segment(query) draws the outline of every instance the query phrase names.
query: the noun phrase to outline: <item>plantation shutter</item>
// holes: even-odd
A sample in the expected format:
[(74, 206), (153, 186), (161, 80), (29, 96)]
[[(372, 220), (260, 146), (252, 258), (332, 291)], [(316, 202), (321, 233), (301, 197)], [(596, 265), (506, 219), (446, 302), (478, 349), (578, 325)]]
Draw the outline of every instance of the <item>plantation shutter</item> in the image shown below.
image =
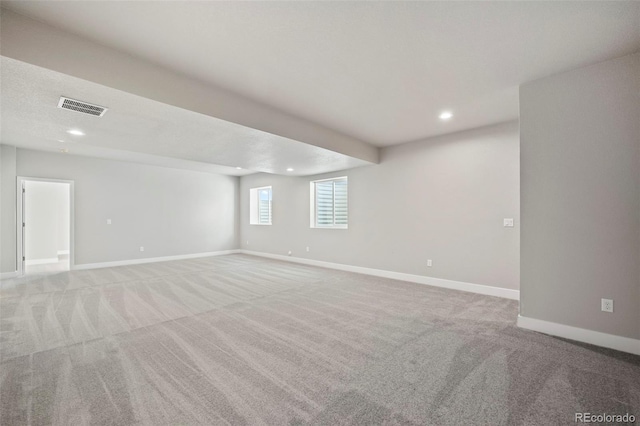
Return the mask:
[(321, 181), (315, 183), (316, 221), (316, 226), (321, 227), (344, 226), (348, 224), (347, 184), (347, 179), (341, 179), (337, 180)]
[(348, 206), (347, 195), (348, 189), (347, 180), (338, 180), (334, 182), (334, 225), (342, 225), (346, 226), (348, 223)]
[(259, 197), (259, 224), (271, 224), (271, 190), (269, 189), (267, 190), (261, 190)]
[(316, 220), (318, 226), (330, 226), (334, 224), (333, 203), (333, 182), (329, 181), (316, 183)]

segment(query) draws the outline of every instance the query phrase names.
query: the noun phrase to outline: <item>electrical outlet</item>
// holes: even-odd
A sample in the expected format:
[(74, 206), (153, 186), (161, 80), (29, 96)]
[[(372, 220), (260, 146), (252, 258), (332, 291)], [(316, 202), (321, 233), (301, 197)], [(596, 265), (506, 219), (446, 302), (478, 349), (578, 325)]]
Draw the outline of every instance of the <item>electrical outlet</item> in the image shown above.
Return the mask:
[(106, 221), (107, 225), (111, 225), (112, 223), (111, 219), (107, 219)]
[(306, 252), (309, 252), (310, 250), (309, 246), (306, 247)]
[(292, 255), (292, 251), (288, 251), (288, 256), (291, 256)]
[(142, 247), (139, 248), (140, 252), (144, 252), (144, 247), (140, 246)]
[(247, 245), (249, 245), (249, 241), (247, 239), (246, 244)]
[(514, 219), (512, 218), (504, 218), (503, 221), (503, 226), (506, 227), (514, 227)]
[(613, 312), (613, 303), (614, 303), (612, 299), (601, 299), (601, 310), (605, 312)]
[(428, 267), (432, 267), (432, 260), (430, 259), (427, 260), (427, 265)]

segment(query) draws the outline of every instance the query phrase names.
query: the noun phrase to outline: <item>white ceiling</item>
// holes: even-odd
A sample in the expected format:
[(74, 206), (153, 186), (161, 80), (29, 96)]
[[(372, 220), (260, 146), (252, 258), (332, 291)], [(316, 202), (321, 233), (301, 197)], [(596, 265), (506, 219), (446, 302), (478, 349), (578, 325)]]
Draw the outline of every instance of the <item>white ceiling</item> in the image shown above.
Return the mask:
[[(0, 64), (2, 96), (0, 106), (2, 120), (1, 135), (3, 143), (31, 149), (54, 151), (65, 149), (74, 154), (154, 164), (163, 166), (234, 175), (242, 175), (258, 171), (278, 174), (309, 175), (361, 166), (370, 163), (319, 147), (303, 143), (138, 96), (2, 56)], [(57, 108), (60, 95), (108, 107), (106, 114), (100, 118)], [(73, 136), (66, 132), (71, 129), (81, 129), (85, 136)], [(294, 168), (293, 173), (285, 170), (290, 167)]]
[[(518, 85), (533, 79), (640, 50), (640, 2), (605, 1), (597, 2), (157, 2), (3, 1), (4, 5), (15, 11), (193, 77), (224, 88), (378, 146), (386, 146), (518, 118)], [(452, 120), (443, 124), (436, 117), (442, 109), (451, 109), (455, 114)]]

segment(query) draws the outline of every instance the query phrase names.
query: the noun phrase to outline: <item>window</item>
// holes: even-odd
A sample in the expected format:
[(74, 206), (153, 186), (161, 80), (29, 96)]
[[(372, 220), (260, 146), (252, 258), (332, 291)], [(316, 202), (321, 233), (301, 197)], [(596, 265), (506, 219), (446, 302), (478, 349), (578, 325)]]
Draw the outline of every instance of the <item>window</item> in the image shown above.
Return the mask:
[(256, 188), (250, 189), (250, 224), (255, 225), (272, 225), (272, 186)]
[(341, 177), (323, 180), (315, 181), (310, 182), (311, 208), (311, 228), (337, 228), (346, 229), (348, 226), (348, 184), (347, 177)]

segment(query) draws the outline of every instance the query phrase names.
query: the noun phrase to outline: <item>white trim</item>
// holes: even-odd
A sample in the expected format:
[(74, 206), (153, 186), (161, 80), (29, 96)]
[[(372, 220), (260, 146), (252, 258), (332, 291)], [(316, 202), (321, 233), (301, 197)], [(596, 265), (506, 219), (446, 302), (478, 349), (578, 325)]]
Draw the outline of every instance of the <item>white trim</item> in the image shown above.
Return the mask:
[[(271, 185), (267, 186), (252, 188), (251, 187), (249, 191), (250, 195), (250, 220), (249, 225), (267, 226), (271, 226), (273, 221), (272, 214), (273, 216), (272, 205), (273, 189)], [(269, 223), (260, 223), (260, 192), (263, 190), (269, 190)]]
[(49, 264), (54, 264), (59, 262), (59, 260), (56, 256), (55, 258), (50, 258), (34, 259), (26, 260), (25, 263), (26, 266), (36, 265)]
[(70, 269), (77, 270), (84, 270), (111, 267), (151, 263), (168, 261), (190, 259), (222, 255), (235, 254), (239, 252), (239, 250), (232, 249), (234, 250), (228, 250), (181, 255), (167, 256), (151, 258), (146, 258), (127, 260), (117, 261), (86, 264), (78, 264)]
[(74, 188), (75, 182), (72, 180), (68, 180), (45, 178), (18, 176), (16, 178), (17, 195), (16, 198), (16, 239), (16, 249), (17, 275), (21, 277), (24, 273), (24, 267), (26, 262), (22, 262), (23, 254), (23, 237), (22, 233), (23, 209), (23, 197), (22, 186), (25, 181), (34, 181), (69, 184), (70, 221), (69, 232), (69, 263), (70, 269), (74, 269), (75, 259), (75, 213)]
[(346, 176), (341, 176), (328, 178), (315, 180), (311, 181), (311, 183), (322, 182), (328, 181), (339, 180), (343, 179), (348, 180), (348, 175), (344, 175)]
[(66, 255), (70, 254), (70, 250), (58, 250), (57, 253), (57, 255)]
[[(338, 177), (328, 178), (310, 181), (310, 229), (329, 229), (348, 230), (348, 223), (344, 225), (339, 225), (335, 224), (329, 225), (318, 225), (317, 222), (316, 188), (316, 183), (322, 182), (344, 180), (348, 183), (348, 176), (342, 176)], [(334, 184), (333, 195), (334, 217), (334, 223), (335, 221), (335, 182)], [(348, 214), (348, 206), (347, 208), (347, 216)], [(348, 193), (348, 186), (347, 188), (347, 195)], [(347, 206), (348, 204), (348, 198), (347, 200)]]
[(12, 271), (14, 272), (6, 272), (0, 273), (0, 280), (2, 280), (14, 278), (18, 276), (18, 272), (16, 271)]
[(358, 273), (375, 276), (399, 280), (439, 287), (463, 291), (516, 300), (519, 300), (519, 290), (515, 290), (457, 281), (419, 275), (390, 271), (322, 261), (253, 251), (241, 249), (238, 252), (245, 254), (286, 261)]
[(610, 334), (556, 323), (522, 316), (519, 315), (517, 321), (518, 327), (550, 335), (604, 347), (634, 354), (640, 355), (640, 340)]

